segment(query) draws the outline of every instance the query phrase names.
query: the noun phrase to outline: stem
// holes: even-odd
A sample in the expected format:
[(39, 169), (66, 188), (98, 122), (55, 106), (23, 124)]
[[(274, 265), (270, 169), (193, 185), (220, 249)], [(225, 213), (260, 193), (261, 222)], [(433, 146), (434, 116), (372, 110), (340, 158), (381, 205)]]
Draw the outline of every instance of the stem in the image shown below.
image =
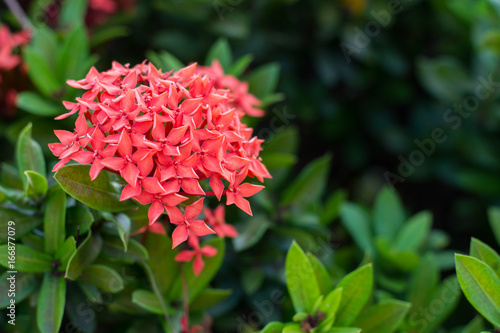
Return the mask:
[(187, 329), (189, 330), (189, 296), (187, 283), (183, 269), (182, 265), (180, 263), (179, 267), (180, 267), (181, 278), (183, 291), (184, 315), (185, 316)]
[(18, 2), (19, 1), (13, 0), (4, 0), (4, 1), (10, 10), (16, 18), (23, 28), (25, 30), (29, 30), (30, 32), (34, 31), (34, 27), (30, 21), (28, 17)]
[(155, 294), (160, 302), (161, 307), (168, 327), (170, 327), (171, 332), (175, 332), (172, 325), (169, 314), (168, 315), (168, 310), (164, 301), (163, 296), (159, 290), (157, 285), (152, 271), (148, 264), (143, 260), (142, 259), (141, 263), (144, 268), (145, 269), (150, 281), (151, 286)]

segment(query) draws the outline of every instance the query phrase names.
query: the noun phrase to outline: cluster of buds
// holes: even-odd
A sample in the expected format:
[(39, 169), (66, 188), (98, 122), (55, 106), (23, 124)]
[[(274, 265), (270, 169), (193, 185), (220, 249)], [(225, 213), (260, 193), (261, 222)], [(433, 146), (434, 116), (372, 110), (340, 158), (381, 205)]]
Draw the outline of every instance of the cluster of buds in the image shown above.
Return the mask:
[(52, 170), (56, 171), (71, 160), (84, 164), (90, 164), (90, 178), (95, 179), (103, 169), (120, 174), (127, 184), (121, 191), (121, 200), (133, 199), (144, 205), (149, 205), (148, 216), (151, 226), (165, 211), (175, 228), (172, 237), (174, 248), (188, 239), (193, 251), (179, 254), (178, 261), (187, 261), (195, 257), (195, 269), (198, 274), (201, 270), (200, 257), (214, 255), (213, 249), (198, 246), (198, 237), (213, 233), (234, 238), (236, 230), (223, 222), (224, 211), (219, 208), (212, 213), (206, 210), (205, 215), (213, 229), (197, 217), (203, 211), (203, 197), (181, 211), (178, 206), (189, 197), (215, 196), (220, 201), (225, 194), (227, 205), (234, 204), (247, 213), (252, 215), (249, 203), (246, 199), (260, 191), (264, 187), (245, 182), (246, 177), (256, 178), (261, 182), (271, 176), (259, 157), (262, 141), (252, 134), (253, 130), (240, 121), (244, 115), (256, 115), (259, 101), (249, 93), (246, 84), (231, 85), (239, 89), (235, 95), (227, 82), (238, 79), (223, 74), (217, 62), (213, 65), (218, 76), (209, 75), (214, 69), (200, 68), (194, 64), (174, 72), (165, 73), (146, 62), (132, 67), (114, 62), (110, 70), (100, 73), (93, 67), (83, 80), (67, 82), (70, 86), (87, 91), (74, 102), (63, 102), (69, 112), (55, 118), (60, 119), (77, 114), (76, 126), (73, 132), (58, 130), (54, 131), (61, 143), (50, 144), (49, 148), (60, 160)]

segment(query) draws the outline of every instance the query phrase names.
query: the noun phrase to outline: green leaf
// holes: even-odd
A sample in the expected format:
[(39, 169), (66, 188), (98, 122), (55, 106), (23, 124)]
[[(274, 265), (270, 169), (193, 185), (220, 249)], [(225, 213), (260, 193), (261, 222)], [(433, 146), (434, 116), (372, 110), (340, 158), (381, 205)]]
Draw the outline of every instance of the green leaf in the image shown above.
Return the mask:
[(95, 333), (97, 325), (97, 319), (96, 312), (89, 302), (89, 299), (85, 293), (75, 284), (69, 284), (67, 287), (65, 313), (69, 322), (71, 322), (71, 328), (61, 332), (67, 333), (71, 332), (86, 333)]
[(368, 251), (370, 254), (374, 254), (374, 250), (372, 242), (372, 234), (371, 234), (369, 218), (366, 212), (359, 206), (355, 204), (351, 203), (346, 203), (342, 205), (341, 212), (341, 220), (343, 224), (360, 249), (364, 251)]
[(341, 302), (336, 317), (335, 326), (350, 326), (354, 320), (361, 311), (368, 301), (372, 292), (373, 286), (373, 269), (372, 264), (368, 264), (359, 268), (347, 275), (338, 283), (337, 288), (343, 288)]
[[(461, 294), (459, 284), (455, 276), (449, 276), (436, 288), (425, 308), (428, 309), (434, 309), (439, 301), (440, 311), (436, 313), (433, 312), (434, 316), (429, 319), (424, 317), (429, 323), (421, 333), (434, 333), (450, 315), (456, 307), (459, 302)], [(420, 311), (418, 315), (422, 315)], [(421, 322), (420, 320), (416, 322)]]
[(163, 313), (162, 309), (161, 304), (156, 295), (152, 291), (141, 289), (137, 289), (132, 294), (132, 302), (143, 308), (148, 311), (155, 314), (162, 315)]
[(372, 306), (361, 313), (355, 321), (354, 325), (361, 328), (362, 332), (371, 333), (391, 333), (396, 331), (409, 311), (411, 304), (397, 300), (388, 300)]
[(162, 295), (166, 295), (171, 290), (173, 282), (177, 278), (179, 273), (178, 264), (174, 258), (178, 251), (177, 249), (172, 249), (172, 241), (169, 236), (148, 232), (146, 238), (145, 246), (149, 254), (149, 258), (147, 262), (152, 271), (155, 280)]
[(377, 238), (375, 241), (376, 248), (380, 256), (384, 260), (384, 264), (391, 266), (405, 272), (411, 270), (417, 266), (419, 261), (419, 257), (417, 253), (413, 251), (399, 251), (395, 249), (390, 247), (391, 245), (389, 241), (385, 238)]
[(252, 62), (254, 57), (250, 54), (246, 54), (237, 60), (231, 67), (231, 68), (227, 74), (233, 75), (233, 76), (237, 77), (241, 76), (248, 67), (251, 62)]
[(290, 247), (287, 254), (285, 266), (285, 272), (287, 288), (295, 310), (295, 312), (311, 312), (316, 301), (320, 295), (318, 283), (314, 274), (314, 269), (306, 255), (297, 243), (294, 241)]
[(74, 0), (68, 1), (63, 3), (60, 13), (59, 18), (59, 25), (64, 27), (68, 26), (83, 25), (88, 6), (88, 0)]
[(107, 212), (103, 212), (103, 217), (108, 220), (114, 222), (117, 229), (118, 235), (122, 242), (124, 251), (127, 252), (127, 247), (130, 235), (131, 221), (127, 215), (123, 214), (118, 214), (115, 216)]
[(327, 183), (331, 160), (331, 156), (328, 154), (315, 160), (308, 164), (293, 183), (288, 188), (285, 192), (282, 199), (282, 205), (287, 205), (294, 204), (300, 206), (304, 206), (310, 203), (317, 202), (323, 194)]
[(394, 237), (405, 221), (405, 215), (403, 207), (397, 193), (389, 187), (385, 186), (376, 197), (374, 205), (373, 216), (374, 227), (376, 235), (383, 236), (392, 241)]
[(55, 75), (55, 71), (51, 68), (49, 66), (41, 56), (34, 51), (31, 47), (25, 48), (24, 57), (25, 63), (29, 64), (28, 65), (28, 73), (31, 80), (40, 92), (49, 98), (53, 98), (56, 93), (63, 88), (63, 82), (58, 79)]
[(16, 305), (25, 299), (38, 288), (40, 282), (38, 278), (35, 274), (24, 273), (18, 272), (15, 276), (15, 296), (9, 297), (10, 291), (10, 285), (12, 280), (7, 280), (12, 274), (5, 272), (0, 275), (0, 290), (3, 290), (0, 294), (0, 309), (4, 309), (10, 304), (11, 300), (15, 298)]
[(116, 293), (120, 291), (124, 288), (124, 283), (122, 278), (116, 271), (109, 267), (104, 265), (93, 264), (86, 267), (83, 271), (79, 279), (84, 282), (86, 282), (95, 285), (100, 289), (107, 292)]
[(415, 270), (412, 273), (408, 289), (408, 294), (407, 299), (412, 305), (412, 315), (424, 307), (426, 303), (430, 300), (431, 296), (439, 281), (439, 273), (438, 266), (435, 255), (433, 253), (429, 253), (422, 257), (419, 263)]
[(479, 315), (477, 315), (474, 319), (469, 322), (463, 330), (462, 333), (475, 333), (483, 331), (485, 329), (483, 321), (483, 318)]
[[(51, 263), (53, 258), (47, 254), (40, 252), (22, 244), (16, 244), (15, 249), (15, 255), (10, 255), (11, 250), (7, 250), (9, 245), (5, 244), (0, 246), (0, 265), (11, 270), (16, 270), (21, 272), (34, 273), (49, 272), (52, 268)], [(9, 267), (9, 261), (14, 261), (14, 267), (15, 268)], [(8, 258), (14, 256), (14, 260)]]
[(48, 183), (46, 178), (42, 175), (34, 171), (28, 170), (24, 172), (26, 179), (27, 184), (26, 189), (26, 196), (33, 197), (37, 200), (39, 200), (47, 193), (48, 189)]
[(336, 288), (329, 293), (327, 294), (319, 308), (319, 311), (321, 311), (325, 313), (327, 318), (333, 316), (334, 320), (333, 320), (335, 323), (335, 317), (337, 313), (338, 308), (339, 308), (342, 297), (342, 293), (343, 289), (341, 288)]
[(76, 242), (73, 236), (67, 238), (57, 251), (54, 257), (59, 260), (61, 264), (58, 268), (58, 270), (63, 271), (65, 272), (68, 266), (69, 262), (71, 258), (76, 252)]
[(284, 326), (282, 332), (283, 333), (302, 333), (301, 327), (300, 324), (287, 324), (289, 325)]
[(284, 325), (284, 324), (280, 322), (275, 321), (267, 324), (260, 332), (261, 333), (282, 333), (282, 332)]
[[(19, 174), (23, 174), (27, 170), (34, 171), (42, 175), (46, 175), (46, 169), (45, 162), (42, 150), (40, 146), (37, 142), (33, 140), (31, 136), (32, 130), (32, 123), (29, 123), (20, 133), (17, 140), (16, 149), (16, 157)], [(26, 177), (20, 177), (25, 187), (27, 183)]]
[(345, 201), (347, 197), (346, 191), (342, 190), (337, 190), (328, 198), (325, 204), (321, 217), (321, 223), (324, 225), (328, 225), (340, 216), (341, 208)]
[(61, 325), (64, 312), (66, 288), (66, 280), (62, 277), (56, 277), (47, 272), (44, 277), (38, 300), (37, 313), (37, 323), (41, 333), (58, 333)]
[(470, 248), (470, 255), (480, 260), (488, 265), (496, 274), (500, 279), (500, 255), (492, 248), (486, 244), (475, 238), (472, 238)]
[(466, 297), (469, 301), (476, 309), (480, 313), (495, 326), (500, 326), (500, 280), (492, 269), (488, 265), (477, 259), (472, 257), (457, 254), (455, 257), (456, 261), (456, 267), (458, 280), (463, 291)]
[(271, 63), (260, 67), (252, 72), (252, 73), (245, 78), (249, 85), (249, 91), (253, 94), (259, 99), (263, 99), (269, 95), (274, 92), (277, 86), (280, 74), (280, 67), (278, 63)]
[(228, 42), (225, 38), (219, 38), (212, 46), (208, 52), (205, 62), (206, 65), (209, 66), (212, 64), (213, 60), (218, 60), (223, 68), (225, 73), (229, 72), (232, 61), (232, 54), (231, 49)]
[(83, 73), (81, 72), (89, 68), (82, 68), (83, 64), (85, 67), (89, 56), (89, 43), (84, 24), (78, 25), (66, 36), (57, 60), (57, 72), (59, 77), (68, 78), (79, 78)]
[(94, 220), (94, 217), (90, 211), (88, 207), (80, 204), (76, 204), (75, 206), (70, 207), (67, 209), (66, 224), (66, 231), (68, 235), (72, 235), (74, 236), (86, 234), (89, 230)]
[(66, 235), (65, 231), (66, 209), (66, 193), (58, 186), (51, 187), (51, 189), (47, 197), (44, 215), (45, 246), (45, 252), (51, 254), (55, 254), (64, 241)]
[(158, 68), (163, 70), (165, 72), (172, 70), (178, 70), (185, 67), (183, 63), (170, 53), (165, 51), (160, 52), (162, 53), (157, 53), (151, 50), (146, 52), (147, 59), (152, 63)]
[(98, 234), (92, 235), (91, 231), (89, 231), (88, 235), (71, 258), (69, 262), (68, 266), (66, 270), (65, 277), (71, 280), (75, 280), (81, 275), (82, 271), (96, 259), (100, 252), (102, 247), (102, 237)]
[(318, 258), (311, 253), (307, 253), (307, 257), (313, 269), (313, 272), (316, 278), (318, 284), (319, 290), (321, 295), (325, 295), (333, 289), (333, 282), (327, 270)]
[(490, 207), (488, 210), (488, 216), (490, 225), (492, 229), (498, 245), (500, 246), (500, 208), (494, 207)]
[(394, 249), (403, 251), (407, 250), (416, 251), (422, 248), (422, 247), (430, 233), (432, 222), (432, 214), (427, 211), (423, 211), (411, 217), (402, 227), (396, 237), (394, 243)]
[(49, 117), (54, 117), (61, 114), (62, 109), (60, 105), (55, 104), (51, 101), (39, 95), (38, 93), (29, 91), (23, 91), (18, 94), (17, 101), (17, 106), (21, 109), (30, 113), (38, 116)]
[(228, 298), (232, 294), (232, 290), (228, 289), (216, 289), (208, 288), (204, 290), (195, 298), (190, 306), (190, 311), (198, 311), (205, 310)]
[(142, 260), (147, 260), (149, 257), (148, 250), (142, 245), (138, 242), (130, 238), (128, 246), (126, 253), (124, 250), (122, 241), (117, 237), (106, 237), (103, 244), (102, 250), (102, 254), (107, 259), (111, 261), (120, 261), (126, 263), (132, 264)]
[(89, 174), (90, 169), (90, 165), (67, 165), (58, 170), (54, 177), (61, 186), (69, 195), (92, 208), (97, 210), (101, 210), (111, 212), (118, 212), (130, 209), (135, 206), (130, 200), (124, 201), (119, 201), (119, 195), (112, 185), (106, 172), (102, 171), (95, 180), (91, 181)]
[(256, 268), (249, 267), (241, 277), (241, 285), (243, 289), (247, 295), (251, 295), (261, 288), (263, 281), (264, 283), (265, 275), (261, 267), (254, 267)]
[(15, 234), (16, 238), (20, 238), (27, 234), (33, 229), (42, 223), (42, 221), (40, 218), (33, 216), (25, 215), (21, 213), (16, 210), (0, 207), (0, 243), (7, 243), (9, 221), (15, 222)]
[(261, 239), (272, 224), (265, 215), (257, 215), (244, 222), (241, 229), (240, 227), (238, 231), (239, 232), (239, 236), (233, 239), (233, 244), (236, 251), (242, 251), (247, 249), (251, 247), (257, 243)]
[[(192, 267), (192, 263), (187, 263), (183, 265), (184, 273), (187, 284), (187, 288), (189, 292), (189, 298), (190, 304), (205, 289), (218, 271), (222, 263), (225, 251), (225, 246), (224, 239), (220, 238), (215, 238), (201, 245), (202, 246), (209, 245), (217, 249), (217, 253), (214, 257), (204, 258), (205, 266), (202, 272), (199, 276), (195, 275)], [(177, 277), (170, 291), (170, 300), (177, 300), (182, 298), (182, 282), (179, 276)]]
[(361, 331), (361, 329), (360, 328), (350, 327), (334, 327), (332, 328), (325, 333), (360, 333)]

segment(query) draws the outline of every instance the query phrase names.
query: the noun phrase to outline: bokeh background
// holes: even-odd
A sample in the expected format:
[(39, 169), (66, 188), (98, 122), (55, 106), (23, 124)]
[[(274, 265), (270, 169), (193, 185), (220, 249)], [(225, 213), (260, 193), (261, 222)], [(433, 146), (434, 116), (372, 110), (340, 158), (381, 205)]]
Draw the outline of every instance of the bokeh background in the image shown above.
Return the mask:
[[(266, 157), (276, 165), (266, 196), (256, 204), (271, 225), (294, 224), (305, 225), (314, 219), (311, 206), (335, 203), (332, 193), (369, 207), (380, 189), (388, 184), (399, 194), (408, 214), (428, 209), (434, 216), (434, 227), (448, 233), (449, 249), (466, 252), (471, 236), (491, 244), (495, 243), (487, 222), (487, 207), (497, 204), (500, 198), (500, 156), (498, 152), (500, 125), (500, 19), (500, 6), (495, 1), (481, 0), (442, 1), (400, 0), (254, 0), (139, 0), (120, 2), (119, 11), (109, 15), (95, 8), (87, 14), (90, 40), (89, 53), (97, 55), (96, 67), (101, 70), (108, 69), (112, 61), (135, 64), (143, 61), (152, 52), (168, 52), (184, 63), (204, 62), (211, 46), (223, 37), (230, 44), (234, 60), (251, 53), (253, 60), (247, 72), (267, 64), (281, 68), (275, 91), (282, 93), (269, 102), (265, 118), (249, 120), (264, 138), (291, 155), (291, 159), (275, 162), (272, 151)], [(279, 244), (280, 237), (296, 237), (294, 233), (282, 234), (267, 225), (257, 225), (249, 233), (264, 229), (260, 238), (228, 254), (226, 266), (217, 277), (219, 285), (237, 288), (243, 281), (247, 284), (231, 301), (212, 313), (230, 317), (252, 308), (252, 297), (241, 296), (261, 288), (263, 293), (277, 283), (267, 274), (257, 286), (251, 285), (254, 275), (232, 267), (242, 250), (245, 263), (264, 262), (270, 265), (255, 270), (275, 268), (281, 261), (269, 247), (254, 247), (259, 242)], [(34, 136), (44, 147), (55, 139), (51, 132), (62, 123), (18, 109), (15, 113), (3, 113), (0, 124), (1, 142), (0, 158), (4, 161), (11, 160), (16, 136), (27, 122), (35, 122)], [(326, 176), (303, 190), (313, 193), (318, 202), (307, 202), (308, 208), (296, 215), (293, 207), (278, 205), (288, 186), (310, 162), (331, 155)], [(45, 12), (47, 25), (56, 26), (58, 1), (20, 1), (32, 18)], [(325, 226), (331, 233), (326, 242), (331, 246), (343, 249), (353, 243), (333, 212)], [(15, 31), (20, 25), (2, 3), (0, 7), (0, 19)], [(226, 220), (238, 223), (241, 215), (230, 209)], [(30, 89), (31, 82), (18, 82), (21, 89)], [(429, 143), (437, 129), (441, 141)], [(235, 323), (226, 325), (220, 318), (219, 327), (230, 327)], [(463, 313), (473, 311), (464, 304)], [(417, 142), (427, 142), (423, 149)], [(75, 48), (74, 56), (83, 51)]]

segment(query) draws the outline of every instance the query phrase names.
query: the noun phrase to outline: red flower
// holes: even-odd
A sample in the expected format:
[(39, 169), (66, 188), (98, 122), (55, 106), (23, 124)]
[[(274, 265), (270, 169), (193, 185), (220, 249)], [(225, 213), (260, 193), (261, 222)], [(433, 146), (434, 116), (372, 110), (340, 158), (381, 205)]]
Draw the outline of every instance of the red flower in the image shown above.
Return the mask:
[[(78, 113), (74, 131), (54, 131), (60, 142), (51, 144), (49, 148), (60, 160), (52, 171), (56, 171), (71, 160), (84, 164), (91, 164), (90, 175), (93, 180), (104, 169), (120, 174), (127, 183), (121, 194), (121, 200), (133, 199), (144, 205), (150, 205), (148, 213), (150, 226), (166, 211), (170, 218), (170, 222), (176, 226), (172, 237), (174, 247), (187, 240), (189, 231), (198, 236), (214, 233), (203, 221), (197, 219), (203, 208), (203, 198), (187, 207), (184, 214), (176, 207), (190, 196), (213, 195), (220, 199), (224, 193), (227, 197), (227, 204), (234, 203), (250, 215), (250, 206), (246, 198), (260, 191), (264, 187), (241, 182), (248, 176), (261, 180), (271, 177), (259, 157), (262, 141), (252, 136), (252, 129), (241, 122), (241, 118), (250, 112), (229, 85), (223, 89), (216, 84), (218, 79), (197, 70), (197, 65), (193, 64), (175, 72), (163, 73), (151, 64), (143, 63), (132, 67), (114, 62), (111, 69), (102, 73), (92, 68), (83, 80), (66, 82), (71, 86), (86, 91), (74, 102), (63, 102), (68, 112), (57, 117), (62, 119)], [(220, 224), (214, 224), (219, 233), (231, 237), (236, 232)], [(206, 192), (203, 188), (204, 183), (212, 188), (213, 192)], [(245, 96), (245, 100), (252, 100), (251, 96)]]
[(203, 327), (201, 326), (193, 326), (190, 330), (189, 328), (189, 324), (187, 319), (186, 316), (182, 316), (180, 320), (181, 326), (181, 333), (192, 333), (201, 332), (203, 331)]
[(212, 211), (206, 207), (204, 210), (205, 217), (207, 222), (219, 237), (225, 237), (234, 238), (238, 236), (237, 230), (232, 225), (225, 223), (225, 209), (223, 205), (219, 205)]
[(217, 249), (209, 245), (204, 246), (200, 248), (198, 236), (191, 235), (189, 238), (188, 243), (192, 248), (192, 250), (184, 250), (179, 253), (175, 258), (176, 261), (181, 262), (190, 262), (194, 257), (193, 266), (193, 270), (195, 275), (199, 275), (203, 269), (204, 265), (203, 257), (214, 257), (217, 253)]

